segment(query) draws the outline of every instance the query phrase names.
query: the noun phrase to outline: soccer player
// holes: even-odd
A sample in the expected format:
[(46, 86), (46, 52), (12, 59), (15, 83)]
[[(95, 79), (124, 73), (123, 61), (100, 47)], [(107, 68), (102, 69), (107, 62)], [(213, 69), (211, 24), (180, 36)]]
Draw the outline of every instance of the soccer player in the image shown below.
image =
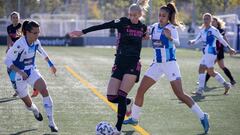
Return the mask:
[(130, 6), (128, 12), (129, 16), (118, 19), (98, 25), (90, 27), (81, 31), (74, 31), (69, 33), (70, 37), (79, 37), (86, 33), (94, 31), (103, 29), (116, 28), (118, 31), (118, 43), (115, 56), (115, 61), (112, 70), (112, 74), (108, 85), (107, 92), (107, 97), (110, 102), (119, 104), (118, 105), (117, 119), (118, 118), (115, 128), (115, 134), (120, 134), (121, 132), (122, 124), (125, 116), (126, 110), (126, 105), (131, 105), (131, 100), (128, 98), (126, 98), (129, 92), (132, 88), (136, 82), (138, 82), (140, 74), (141, 66), (140, 61), (140, 54), (142, 46), (142, 39), (148, 37), (147, 30), (147, 26), (139, 20), (143, 13), (143, 9), (147, 9), (148, 5), (148, 0), (139, 0)]
[[(11, 13), (10, 16), (12, 24), (10, 24), (7, 28), (7, 34), (8, 32), (7, 41), (7, 48), (6, 52), (8, 51), (11, 46), (12, 48), (13, 43), (17, 40), (22, 36), (21, 27), (22, 29), (21, 25), (22, 26), (20, 22), (20, 15), (19, 13), (14, 11), (14, 12)], [(7, 67), (7, 71), (11, 81), (13, 87), (15, 91), (16, 91), (16, 86), (15, 82), (13, 78), (11, 78), (12, 71), (8, 68)], [(32, 97), (36, 97), (38, 95), (38, 91), (34, 89), (32, 96)], [(16, 97), (17, 96), (17, 92), (15, 92), (13, 95), (13, 97)]]
[(36, 52), (38, 52), (46, 61), (51, 69), (52, 73), (56, 74), (56, 69), (55, 67), (42, 47), (40, 42), (38, 38), (40, 31), (40, 26), (37, 22), (33, 21), (24, 21), (23, 26), (23, 36), (17, 40), (14, 44), (8, 51), (5, 59), (5, 63), (10, 70), (14, 71), (11, 75), (16, 83), (16, 90), (19, 96), (25, 104), (28, 110), (33, 112), (34, 116), (38, 121), (42, 121), (43, 118), (36, 105), (32, 101), (31, 97), (29, 95), (27, 86), (28, 84), (39, 91), (43, 97), (43, 105), (49, 121), (49, 126), (52, 132), (58, 132), (58, 129), (54, 121), (53, 114), (53, 102), (51, 96), (49, 95), (45, 81), (39, 72), (36, 68), (35, 61)]
[(223, 85), (225, 87), (225, 91), (224, 94), (227, 94), (230, 88), (231, 88), (231, 84), (226, 82), (224, 78), (222, 77), (220, 73), (216, 72), (214, 69), (214, 64), (217, 57), (216, 42), (218, 40), (224, 46), (228, 48), (231, 55), (236, 53), (236, 51), (232, 48), (230, 46), (223, 38), (221, 34), (218, 30), (218, 29), (214, 27), (211, 25), (212, 19), (212, 15), (209, 13), (205, 13), (203, 16), (203, 20), (204, 24), (203, 25), (204, 27), (197, 36), (194, 40), (190, 40), (188, 44), (192, 45), (196, 44), (202, 41), (205, 45), (203, 46), (205, 46), (204, 51), (203, 49), (204, 54), (202, 57), (199, 68), (199, 83), (198, 88), (196, 92), (197, 95), (203, 95), (205, 84), (205, 80), (206, 76), (205, 71), (206, 71), (206, 69), (208, 74), (216, 79), (216, 81)]
[[(233, 77), (229, 69), (225, 66), (224, 61), (224, 47), (217, 39), (216, 45), (217, 53), (217, 57), (216, 61), (221, 69), (223, 70), (226, 75), (229, 79), (232, 86), (236, 84), (236, 82)], [(218, 29), (221, 34), (225, 40), (226, 41), (229, 43), (225, 35), (225, 32), (224, 27), (225, 23), (223, 21), (216, 17), (213, 17), (212, 23), (212, 27), (213, 26)], [(209, 80), (210, 76), (207, 72), (206, 77), (205, 84)]]
[(132, 112), (131, 117), (123, 122), (123, 124), (127, 124), (136, 125), (138, 124), (138, 120), (140, 116), (140, 112), (142, 108), (144, 99), (144, 95), (147, 91), (152, 86), (159, 80), (161, 76), (165, 74), (170, 82), (172, 89), (177, 97), (191, 109), (199, 118), (204, 129), (205, 133), (207, 133), (209, 129), (208, 114), (204, 113), (200, 108), (197, 103), (194, 102), (193, 99), (184, 92), (182, 87), (180, 70), (178, 65), (176, 61), (176, 45), (180, 45), (177, 29), (178, 26), (182, 27), (181, 26), (176, 19), (177, 15), (177, 10), (174, 3), (171, 2), (165, 5), (160, 8), (159, 17), (159, 22), (154, 24), (150, 28), (152, 42), (152, 46), (154, 50), (154, 58), (153, 62), (146, 72), (141, 82), (136, 95), (134, 104), (132, 107)]

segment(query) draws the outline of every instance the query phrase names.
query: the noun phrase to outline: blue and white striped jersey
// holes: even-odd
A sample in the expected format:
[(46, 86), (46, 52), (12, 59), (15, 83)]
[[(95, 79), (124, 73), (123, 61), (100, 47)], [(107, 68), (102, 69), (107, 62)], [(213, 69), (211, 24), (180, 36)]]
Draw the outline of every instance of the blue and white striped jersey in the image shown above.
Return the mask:
[(203, 43), (205, 47), (204, 52), (206, 54), (210, 54), (217, 55), (216, 44), (216, 43), (218, 39), (220, 43), (221, 42), (226, 48), (228, 45), (228, 43), (224, 40), (222, 35), (221, 34), (218, 29), (212, 26), (208, 27), (210, 28), (205, 28), (201, 30), (195, 39), (193, 40), (195, 43), (196, 44), (200, 42), (204, 42)]
[[(160, 27), (159, 23), (156, 23), (150, 26), (150, 31), (152, 42), (152, 46), (154, 50), (154, 62), (157, 63), (164, 63), (170, 61), (176, 61), (176, 46), (174, 45), (180, 45), (177, 29), (174, 25), (170, 24), (165, 25), (167, 26), (161, 27)], [(173, 40), (171, 42), (164, 34), (164, 29), (166, 29), (170, 30)]]
[(10, 67), (10, 66), (14, 64), (17, 67), (21, 70), (24, 71), (26, 71), (30, 69), (35, 68), (35, 60), (36, 52), (37, 52), (44, 58), (48, 57), (47, 54), (42, 47), (40, 42), (38, 39), (30, 45), (28, 44), (25, 36), (23, 36), (15, 42), (13, 46), (8, 50), (5, 60), (5, 63), (9, 69)]

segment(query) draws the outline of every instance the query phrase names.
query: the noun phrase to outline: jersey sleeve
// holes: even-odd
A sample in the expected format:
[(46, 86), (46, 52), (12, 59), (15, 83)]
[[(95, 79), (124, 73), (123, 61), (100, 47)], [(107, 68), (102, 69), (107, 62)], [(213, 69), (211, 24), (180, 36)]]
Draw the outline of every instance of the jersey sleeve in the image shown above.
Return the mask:
[(123, 22), (124, 21), (127, 19), (123, 17), (123, 18), (113, 20), (102, 24), (93, 26), (85, 29), (81, 31), (85, 34), (86, 34), (86, 33), (99, 30), (113, 28), (119, 28)]
[(177, 29), (175, 26), (171, 26), (170, 31), (171, 31), (171, 35), (173, 40), (172, 41), (176, 46), (180, 46), (180, 43)]
[(8, 50), (4, 61), (8, 68), (11, 68), (9, 67), (14, 64), (12, 63), (17, 60), (21, 55), (24, 51), (23, 47), (22, 49), (21, 47), (19, 43), (20, 42), (15, 42), (12, 47), (8, 48), (10, 49)]
[(202, 41), (202, 31), (200, 31), (196, 37), (194, 40), (193, 38), (194, 44), (197, 44)]
[(229, 45), (224, 39), (220, 32), (218, 32), (220, 31), (216, 29), (215, 31), (214, 29), (214, 34), (216, 38), (217, 38), (220, 43), (221, 43), (226, 47)]
[(39, 40), (38, 41), (38, 46), (37, 51), (41, 56), (44, 60), (46, 57), (48, 57), (47, 53), (46, 52), (43, 48)]

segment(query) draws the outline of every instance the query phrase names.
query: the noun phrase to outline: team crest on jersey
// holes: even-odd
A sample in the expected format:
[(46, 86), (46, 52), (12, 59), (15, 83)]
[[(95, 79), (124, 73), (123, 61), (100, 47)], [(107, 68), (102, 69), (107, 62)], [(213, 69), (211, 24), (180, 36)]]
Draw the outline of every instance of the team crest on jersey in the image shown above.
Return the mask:
[(212, 32), (210, 31), (209, 30), (207, 34), (208, 36), (212, 35)]
[(115, 18), (114, 23), (116, 23), (120, 22), (120, 19), (116, 19)]

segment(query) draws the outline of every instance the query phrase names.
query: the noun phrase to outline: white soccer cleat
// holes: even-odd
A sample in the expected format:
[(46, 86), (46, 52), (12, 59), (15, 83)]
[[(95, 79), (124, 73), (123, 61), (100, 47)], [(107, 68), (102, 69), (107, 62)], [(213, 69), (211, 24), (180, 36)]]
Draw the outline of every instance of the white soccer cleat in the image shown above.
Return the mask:
[(231, 89), (231, 84), (227, 82), (226, 82), (223, 84), (225, 89), (224, 95), (228, 94), (230, 87)]
[(117, 128), (114, 128), (113, 135), (121, 135), (121, 131), (118, 131)]

